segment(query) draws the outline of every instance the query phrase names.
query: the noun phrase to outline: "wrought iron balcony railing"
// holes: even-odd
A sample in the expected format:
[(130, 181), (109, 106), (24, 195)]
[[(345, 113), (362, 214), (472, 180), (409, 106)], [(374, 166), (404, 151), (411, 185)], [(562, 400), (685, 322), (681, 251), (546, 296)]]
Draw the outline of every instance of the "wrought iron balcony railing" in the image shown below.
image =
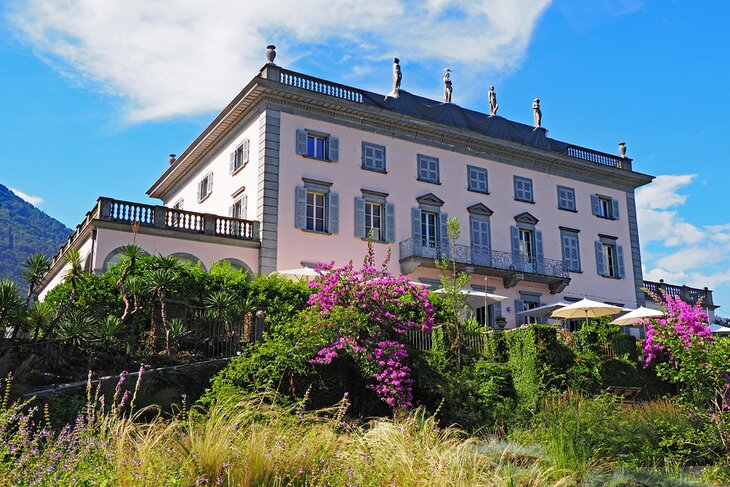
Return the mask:
[[(559, 278), (569, 278), (569, 274), (564, 265), (563, 261), (543, 258), (539, 259), (523, 255), (491, 250), (484, 250), (471, 246), (457, 244), (453, 247), (455, 254), (454, 259), (457, 263), (471, 266), (489, 268), (515, 272), (541, 275)], [(442, 249), (438, 242), (434, 245), (427, 245), (410, 238), (399, 243), (399, 253), (401, 261), (413, 257), (420, 257), (430, 259), (451, 259), (451, 249)]]

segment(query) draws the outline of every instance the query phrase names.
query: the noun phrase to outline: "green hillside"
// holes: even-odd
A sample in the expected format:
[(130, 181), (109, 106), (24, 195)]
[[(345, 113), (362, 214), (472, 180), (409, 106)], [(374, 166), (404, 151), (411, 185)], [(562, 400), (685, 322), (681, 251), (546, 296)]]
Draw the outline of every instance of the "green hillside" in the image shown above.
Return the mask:
[(24, 259), (31, 254), (40, 252), (50, 257), (54, 255), (60, 245), (72, 231), (58, 221), (17, 196), (5, 186), (0, 183), (0, 279), (11, 279), (21, 283), (21, 266)]

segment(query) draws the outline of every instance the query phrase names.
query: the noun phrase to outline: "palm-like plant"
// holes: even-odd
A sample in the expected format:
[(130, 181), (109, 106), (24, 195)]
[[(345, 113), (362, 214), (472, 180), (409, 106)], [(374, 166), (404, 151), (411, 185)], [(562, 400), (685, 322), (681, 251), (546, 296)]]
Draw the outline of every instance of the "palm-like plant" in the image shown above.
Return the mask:
[(167, 336), (167, 341), (169, 344), (169, 353), (176, 353), (179, 342), (182, 338), (189, 336), (192, 332), (182, 320), (176, 318), (169, 321), (168, 328), (166, 332)]
[(37, 301), (28, 309), (28, 320), (29, 328), (31, 332), (33, 340), (38, 340), (42, 334), (47, 337), (48, 331), (48, 327), (54, 317), (54, 307), (48, 302)]
[(219, 322), (224, 320), (224, 315), (225, 311), (231, 308), (235, 301), (233, 294), (224, 290), (209, 292), (204, 298), (204, 302), (206, 306), (216, 311), (216, 318)]
[(14, 281), (8, 280), (0, 280), (0, 340), (5, 337), (5, 330), (8, 325), (14, 324), (14, 328), (13, 335), (15, 336), (19, 327), (19, 321), (17, 316), (23, 307), (23, 303), (20, 297), (19, 289)]
[(93, 332), (93, 339), (96, 344), (107, 350), (112, 350), (119, 345), (121, 336), (124, 331), (124, 326), (122, 321), (114, 315), (109, 315), (98, 323)]
[(122, 247), (121, 259), (125, 264), (117, 284), (121, 297), (124, 303), (124, 311), (120, 319), (125, 322), (141, 310), (137, 305), (138, 301), (136, 294), (130, 290), (127, 281), (129, 274), (134, 271), (139, 258), (144, 255), (144, 251), (139, 246), (132, 244)]
[(64, 275), (65, 281), (71, 284), (72, 291), (70, 296), (71, 302), (75, 302), (78, 295), (78, 284), (82, 281), (84, 274), (81, 261), (82, 259), (79, 250), (75, 248), (70, 248), (65, 255), (65, 261), (69, 266)]
[(49, 269), (50, 265), (50, 261), (43, 253), (36, 253), (27, 257), (23, 263), (22, 268), (22, 276), (28, 286), (26, 298), (26, 307), (29, 307), (33, 292)]
[(91, 331), (95, 323), (93, 318), (78, 310), (72, 309), (63, 315), (59, 321), (56, 329), (57, 337), (74, 346), (81, 347), (85, 345), (91, 336)]
[[(175, 282), (177, 278), (177, 272), (168, 268), (159, 268), (149, 271), (145, 277), (144, 284), (145, 288), (152, 294), (153, 300), (157, 300), (160, 305), (160, 315), (163, 327), (166, 331), (168, 327), (167, 305), (166, 300), (174, 288)], [(160, 335), (158, 327), (153, 322), (152, 331), (152, 335), (153, 347), (157, 348), (157, 343)], [(170, 345), (169, 340), (166, 346), (168, 353), (170, 352)]]

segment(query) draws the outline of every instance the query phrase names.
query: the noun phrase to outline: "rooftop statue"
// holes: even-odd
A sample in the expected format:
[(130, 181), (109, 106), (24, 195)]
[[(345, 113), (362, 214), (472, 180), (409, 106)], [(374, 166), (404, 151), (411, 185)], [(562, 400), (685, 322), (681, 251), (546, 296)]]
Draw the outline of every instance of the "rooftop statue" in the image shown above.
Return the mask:
[(392, 91), (385, 97), (399, 98), (399, 91), (402, 79), (402, 75), (399, 58), (395, 57), (393, 59), (393, 86)]
[(541, 123), (542, 115), (540, 107), (540, 102), (539, 98), (535, 98), (532, 106), (534, 113), (534, 126), (535, 128), (539, 128), (541, 127)]
[(450, 78), (450, 74), (451, 70), (448, 68), (446, 68), (444, 78), (444, 103), (451, 103), (453, 87), (452, 86), (452, 82)]
[(489, 99), (490, 112), (490, 116), (495, 116), (499, 107), (498, 103), (497, 102), (496, 93), (493, 85), (490, 87), (488, 95)]
[(627, 150), (625, 142), (620, 142), (619, 145), (618, 150), (622, 158), (626, 158), (626, 152)]

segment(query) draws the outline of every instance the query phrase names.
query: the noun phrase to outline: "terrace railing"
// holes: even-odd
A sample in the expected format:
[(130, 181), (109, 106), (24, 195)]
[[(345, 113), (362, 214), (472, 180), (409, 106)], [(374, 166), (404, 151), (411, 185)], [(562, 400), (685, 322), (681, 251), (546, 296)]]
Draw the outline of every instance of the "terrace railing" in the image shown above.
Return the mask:
[[(701, 300), (703, 305), (713, 306), (712, 292), (707, 288), (702, 289), (663, 283), (663, 281), (656, 282), (652, 281), (643, 281), (643, 287), (652, 294), (661, 297), (662, 295), (660, 290), (664, 290), (671, 298), (678, 296), (686, 303), (694, 304)], [(648, 293), (645, 293), (647, 299), (653, 300), (652, 296)]]
[[(548, 259), (544, 258), (540, 259), (511, 253), (492, 250), (484, 250), (471, 246), (458, 244), (454, 246), (454, 253), (453, 257), (456, 262), (462, 264), (523, 273), (527, 273), (562, 278), (570, 278), (562, 260)], [(423, 245), (419, 242), (410, 238), (399, 243), (400, 261), (412, 257), (421, 257), (431, 259), (451, 259), (451, 249), (442, 249), (438, 243), (434, 246)]]
[(318, 78), (287, 70), (281, 69), (279, 81), (284, 84), (295, 87), (359, 103), (363, 103), (363, 95), (361, 90)]
[(101, 197), (97, 201), (97, 205), (87, 213), (83, 222), (78, 225), (75, 230), (60, 247), (52, 260), (51, 267), (58, 262), (86, 228), (95, 220), (115, 222), (187, 233), (201, 234), (250, 241), (260, 241), (260, 222), (205, 213), (200, 213), (182, 210), (156, 205), (150, 205)]
[(630, 158), (626, 158), (578, 146), (569, 145), (566, 150), (567, 155), (591, 162), (617, 168), (621, 169), (632, 170), (632, 161)]

